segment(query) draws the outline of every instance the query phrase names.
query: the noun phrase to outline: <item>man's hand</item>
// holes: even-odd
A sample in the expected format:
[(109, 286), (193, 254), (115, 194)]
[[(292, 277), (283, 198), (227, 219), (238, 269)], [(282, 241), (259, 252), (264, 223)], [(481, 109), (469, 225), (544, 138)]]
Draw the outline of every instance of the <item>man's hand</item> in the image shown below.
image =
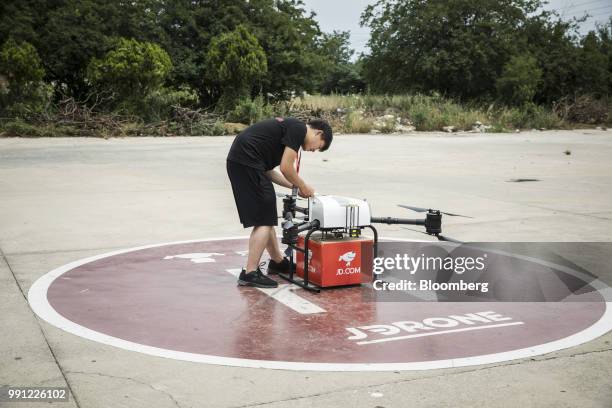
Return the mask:
[(300, 197), (305, 198), (311, 197), (314, 196), (315, 192), (313, 188), (310, 186), (304, 183), (299, 189), (299, 191), (298, 193)]

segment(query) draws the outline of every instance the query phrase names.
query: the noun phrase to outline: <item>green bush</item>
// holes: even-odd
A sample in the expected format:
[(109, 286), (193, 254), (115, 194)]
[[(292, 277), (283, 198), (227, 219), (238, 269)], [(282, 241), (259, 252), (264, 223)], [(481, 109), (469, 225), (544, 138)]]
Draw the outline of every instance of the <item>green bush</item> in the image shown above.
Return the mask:
[(172, 63), (168, 53), (157, 44), (137, 41), (133, 39), (120, 38), (115, 43), (112, 49), (101, 59), (93, 58), (87, 68), (87, 78), (100, 92), (114, 94), (119, 105), (122, 110), (129, 111), (146, 97), (152, 93), (159, 91), (162, 85), (172, 68)]
[(547, 108), (530, 103), (523, 106), (519, 107), (501, 109), (495, 116), (495, 123), (499, 126), (511, 129), (522, 129), (541, 128), (550, 129), (562, 127), (564, 125), (562, 119), (553, 111)]
[(550, 129), (562, 127), (562, 121), (556, 113), (544, 107), (533, 104), (529, 104), (526, 108), (526, 113), (528, 120), (529, 127), (541, 129), (540, 128)]
[(2, 125), (3, 136), (32, 137), (40, 137), (41, 133), (38, 127), (32, 125), (25, 122), (20, 118), (18, 118), (12, 121), (9, 121)]
[(229, 114), (227, 119), (231, 122), (238, 122), (246, 124), (251, 124), (263, 119), (274, 116), (274, 111), (273, 106), (266, 104), (261, 96), (258, 96), (253, 99), (248, 98), (244, 98), (240, 100), (233, 110)]
[(52, 123), (34, 124), (27, 123), (22, 118), (17, 118), (17, 119), (9, 121), (0, 126), (0, 133), (5, 137), (58, 137), (81, 136), (81, 131), (77, 128), (73, 126), (63, 125), (57, 125)]
[(506, 133), (511, 131), (500, 124), (495, 124), (485, 131), (488, 133)]
[(5, 42), (0, 50), (0, 71), (7, 79), (11, 86), (20, 86), (29, 82), (38, 82), (42, 80), (45, 73), (39, 56), (34, 46), (27, 42), (22, 42), (18, 43), (11, 38)]
[(212, 80), (222, 85), (223, 92), (218, 103), (219, 109), (230, 109), (243, 99), (248, 97), (253, 82), (263, 77), (267, 70), (267, 63), (266, 54), (256, 38), (245, 25), (238, 25), (234, 31), (223, 33), (212, 39), (206, 56), (206, 61), (209, 68), (208, 74)]
[(27, 42), (18, 43), (12, 39), (8, 39), (2, 46), (0, 50), (0, 78), (3, 78), (0, 85), (0, 112), (10, 117), (27, 116), (44, 111), (49, 106), (52, 94), (52, 87), (42, 81), (45, 73), (41, 60), (35, 48)]
[(502, 101), (509, 105), (520, 106), (531, 102), (535, 95), (542, 76), (542, 70), (538, 68), (537, 61), (534, 57), (527, 55), (512, 56), (510, 61), (504, 65), (502, 75), (496, 79), (496, 83), (497, 91)]
[(187, 87), (183, 87), (178, 90), (169, 89), (164, 87), (151, 92), (140, 101), (135, 101), (133, 109), (145, 122), (151, 122), (164, 120), (171, 117), (175, 107), (196, 107), (198, 103), (198, 97), (196, 92)]
[(217, 120), (211, 123), (206, 121), (197, 122), (192, 129), (191, 135), (195, 136), (199, 135), (210, 136), (219, 136), (225, 134), (225, 130), (223, 121)]
[(364, 118), (362, 112), (358, 111), (354, 111), (350, 110), (346, 115), (344, 119), (344, 129), (343, 129), (345, 133), (368, 133), (372, 130), (373, 126), (373, 120), (369, 118)]

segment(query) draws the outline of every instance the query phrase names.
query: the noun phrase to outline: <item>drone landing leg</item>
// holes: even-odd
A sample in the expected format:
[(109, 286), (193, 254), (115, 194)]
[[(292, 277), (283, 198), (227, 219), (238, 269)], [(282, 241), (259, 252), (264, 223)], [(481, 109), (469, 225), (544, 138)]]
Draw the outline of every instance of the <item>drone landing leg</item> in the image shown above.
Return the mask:
[(280, 277), (292, 283), (305, 289), (317, 293), (321, 292), (319, 288), (311, 285), (308, 279), (308, 244), (310, 236), (319, 229), (316, 228), (309, 230), (305, 237), (304, 244), (304, 248), (300, 248), (291, 244), (290, 247), (300, 252), (304, 253), (304, 272), (303, 279), (298, 281), (294, 277), (294, 270), (295, 264), (293, 258), (293, 251), (291, 251), (290, 260), (291, 269), (288, 275), (281, 273), (278, 274)]

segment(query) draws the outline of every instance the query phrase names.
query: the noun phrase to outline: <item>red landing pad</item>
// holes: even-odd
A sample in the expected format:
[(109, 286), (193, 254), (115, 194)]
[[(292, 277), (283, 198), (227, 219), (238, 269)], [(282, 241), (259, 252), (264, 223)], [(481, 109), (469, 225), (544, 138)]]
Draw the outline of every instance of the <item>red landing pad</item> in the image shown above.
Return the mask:
[(497, 303), (369, 302), (362, 297), (363, 287), (334, 289), (315, 294), (290, 285), (278, 278), (280, 288), (263, 290), (236, 286), (236, 274), (246, 261), (247, 240), (242, 238), (173, 243), (118, 251), (74, 262), (49, 272), (33, 284), (28, 295), (31, 306), (40, 317), (59, 328), (88, 339), (134, 351), (175, 359), (238, 366), (306, 370), (346, 371), (427, 369), (490, 363), (537, 355), (584, 343), (612, 329), (612, 315), (598, 290), (588, 293), (586, 300), (570, 302)]

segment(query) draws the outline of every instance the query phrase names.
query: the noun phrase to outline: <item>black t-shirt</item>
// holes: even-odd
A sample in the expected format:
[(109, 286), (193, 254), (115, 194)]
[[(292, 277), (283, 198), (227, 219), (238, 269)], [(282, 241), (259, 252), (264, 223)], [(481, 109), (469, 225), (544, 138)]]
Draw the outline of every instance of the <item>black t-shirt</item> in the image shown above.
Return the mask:
[(304, 141), (306, 134), (306, 126), (304, 122), (294, 118), (277, 118), (262, 121), (254, 124), (244, 130), (236, 136), (228, 154), (227, 160), (239, 163), (243, 165), (266, 171), (273, 169), (280, 164), (285, 147), (286, 146), (298, 152)]

